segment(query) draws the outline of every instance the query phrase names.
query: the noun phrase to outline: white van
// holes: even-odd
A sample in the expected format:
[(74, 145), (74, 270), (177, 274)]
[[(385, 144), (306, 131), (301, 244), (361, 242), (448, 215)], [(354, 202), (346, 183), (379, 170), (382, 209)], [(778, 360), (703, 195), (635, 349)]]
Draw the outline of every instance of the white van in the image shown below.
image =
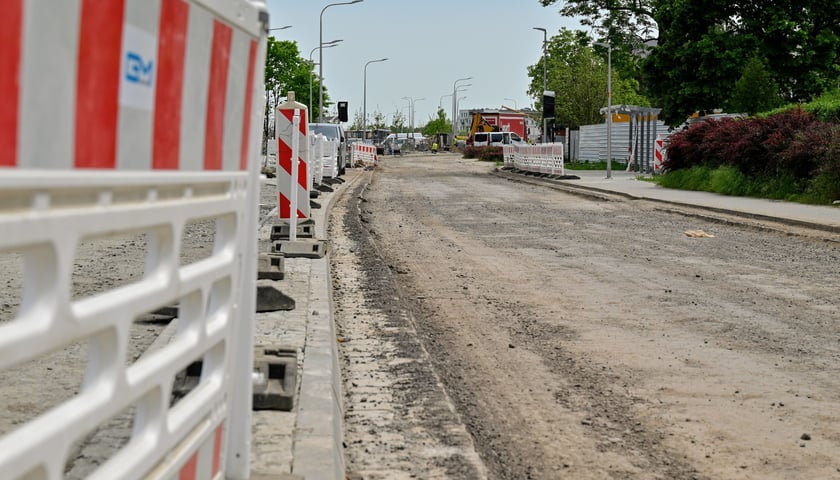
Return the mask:
[(519, 135), (514, 132), (476, 132), (474, 135), (474, 139), (473, 144), (476, 146), (497, 146), (515, 144), (521, 145), (526, 143)]

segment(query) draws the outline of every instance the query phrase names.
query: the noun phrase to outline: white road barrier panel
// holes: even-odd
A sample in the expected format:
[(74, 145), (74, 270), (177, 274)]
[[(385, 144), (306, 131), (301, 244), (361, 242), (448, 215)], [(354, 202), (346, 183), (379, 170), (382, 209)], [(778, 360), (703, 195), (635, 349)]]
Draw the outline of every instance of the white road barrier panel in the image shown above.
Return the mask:
[[(249, 477), (251, 389), (255, 300), (260, 151), (267, 8), (264, 2), (245, 0), (70, 0), (64, 1), (8, 0), (0, 21), (0, 162), (0, 253), (21, 255), (24, 267), (19, 311), (0, 327), (0, 371), (8, 371), (75, 343), (87, 342), (86, 373), (75, 395), (0, 436), (0, 470), (4, 479), (53, 480), (62, 479), (72, 448), (114, 416), (133, 411), (131, 438), (90, 475), (91, 479), (243, 479)], [(145, 234), (147, 255), (144, 277), (85, 298), (72, 298), (74, 261), (80, 241), (115, 234)], [(158, 308), (178, 304), (177, 333), (169, 344), (130, 363), (128, 353), (130, 328), (135, 319)], [(216, 230), (212, 254), (194, 263), (179, 265), (183, 235), (189, 221), (213, 220)], [(172, 389), (176, 375), (197, 360), (203, 362), (198, 385), (172, 406)]]
[(565, 175), (563, 143), (546, 143), (548, 144), (528, 145), (503, 145), (503, 152), (504, 166), (530, 172), (547, 174), (552, 175)]
[(338, 158), (340, 150), (340, 140), (326, 139), (323, 145), (322, 158), (322, 176), (328, 178), (334, 178), (338, 177), (340, 173), (339, 170)]
[(352, 165), (356, 166), (360, 164), (367, 167), (370, 166), (376, 166), (377, 162), (376, 150), (376, 146), (372, 145), (357, 143), (352, 143), (351, 150), (351, 161)]
[(323, 180), (323, 172), (322, 161), (324, 145), (326, 138), (324, 135), (310, 133), (309, 138), (310, 147), (309, 148), (309, 154), (310, 160), (309, 162), (310, 168), (313, 173), (311, 177), (313, 184), (321, 184)]

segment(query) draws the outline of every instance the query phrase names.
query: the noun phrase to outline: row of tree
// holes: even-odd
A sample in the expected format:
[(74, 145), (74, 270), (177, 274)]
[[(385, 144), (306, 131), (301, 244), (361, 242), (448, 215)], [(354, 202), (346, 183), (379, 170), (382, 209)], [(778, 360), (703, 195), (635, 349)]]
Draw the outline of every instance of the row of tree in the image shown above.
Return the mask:
[[(563, 0), (539, 0), (544, 7), (560, 4), (561, 15), (577, 18), (593, 33), (563, 30), (550, 39), (547, 46), (547, 89), (556, 92), (556, 122), (571, 127), (603, 121), (598, 109), (606, 105), (606, 71), (607, 49), (594, 43), (612, 45), (612, 103), (663, 107), (662, 118), (671, 125), (677, 125), (694, 112), (719, 108), (732, 112), (755, 113), (788, 103), (807, 102), (824, 92), (840, 87), (840, 0)], [(527, 71), (531, 79), (528, 93), (539, 102), (543, 88), (543, 65), (541, 59)]]

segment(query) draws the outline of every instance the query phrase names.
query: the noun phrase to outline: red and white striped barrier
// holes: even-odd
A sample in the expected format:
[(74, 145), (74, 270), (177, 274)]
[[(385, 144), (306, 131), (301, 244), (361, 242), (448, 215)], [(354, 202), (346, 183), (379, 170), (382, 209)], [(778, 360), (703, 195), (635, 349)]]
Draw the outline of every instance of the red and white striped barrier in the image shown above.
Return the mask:
[[(19, 295), (20, 308), (9, 321), (0, 322), (0, 371), (12, 370), (72, 344), (87, 343), (88, 354), (84, 381), (69, 398), (57, 398), (53, 407), (0, 435), (0, 470), (3, 478), (63, 479), (73, 447), (117, 415), (133, 411), (131, 437), (89, 475), (97, 479), (182, 478), (248, 478), (249, 472), (250, 425), (256, 269), (260, 150), (267, 9), (264, 2), (244, 0), (71, 0), (65, 1), (7, 0), (0, 21), (0, 196), (9, 208), (0, 208), (0, 254), (22, 256), (27, 276)], [(146, 271), (142, 277), (84, 298), (73, 298), (73, 271), (80, 242), (113, 235), (146, 235)], [(128, 364), (131, 326), (136, 319), (166, 305), (179, 305), (176, 337), (160, 348)], [(208, 258), (181, 266), (182, 238), (190, 222), (209, 219), (215, 223), (214, 247)], [(198, 360), (203, 363), (199, 385), (172, 405), (174, 377)]]
[(664, 140), (661, 134), (657, 134), (654, 147), (654, 164), (653, 166), (654, 172), (652, 173), (657, 174), (662, 172), (663, 165), (667, 157), (667, 153), (666, 148), (664, 144)]
[(279, 192), (279, 219), (306, 219), (310, 217), (309, 198), (310, 181), (309, 160), (309, 142), (307, 136), (307, 111), (305, 105), (295, 101), (293, 92), (289, 92), (289, 98), (288, 102), (278, 106), (275, 118), (275, 125), (278, 147), (278, 157), (277, 184)]
[(376, 150), (376, 146), (356, 142), (351, 145), (351, 161), (354, 166), (360, 164), (364, 166), (376, 166), (377, 162)]

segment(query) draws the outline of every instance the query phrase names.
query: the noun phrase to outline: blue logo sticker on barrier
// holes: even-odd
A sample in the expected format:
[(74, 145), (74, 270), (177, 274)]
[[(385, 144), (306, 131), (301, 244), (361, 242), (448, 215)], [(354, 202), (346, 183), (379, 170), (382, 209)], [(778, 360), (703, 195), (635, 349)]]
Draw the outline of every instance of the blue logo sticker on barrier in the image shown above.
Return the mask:
[(151, 86), (153, 81), (153, 74), (154, 62), (150, 60), (146, 64), (140, 54), (135, 52), (129, 51), (126, 56), (126, 65), (125, 78), (130, 82), (146, 86)]

